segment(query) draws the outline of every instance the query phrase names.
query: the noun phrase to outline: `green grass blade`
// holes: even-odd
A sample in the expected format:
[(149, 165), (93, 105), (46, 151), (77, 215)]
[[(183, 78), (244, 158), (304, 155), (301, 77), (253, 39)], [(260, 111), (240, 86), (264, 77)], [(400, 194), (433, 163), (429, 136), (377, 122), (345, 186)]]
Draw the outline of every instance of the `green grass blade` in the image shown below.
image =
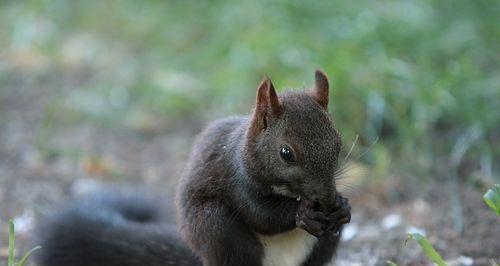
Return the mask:
[(14, 266), (14, 253), (15, 239), (14, 224), (12, 219), (10, 220), (9, 221), (9, 237), (8, 256), (8, 261), (7, 265), (10, 266)]
[(388, 259), (387, 264), (390, 266), (399, 266), (397, 264), (389, 260)]
[(41, 246), (36, 246), (24, 255), (19, 262), (15, 263), (15, 265), (13, 266), (25, 266), (23, 265), (27, 262), (26, 261), (33, 251), (40, 249), (41, 249)]
[(496, 184), (484, 194), (483, 198), (485, 202), (496, 214), (500, 216), (500, 184)]
[(412, 240), (410, 239), (416, 240), (426, 255), (435, 263), (439, 266), (447, 266), (447, 265), (444, 261), (441, 256), (433, 247), (427, 239), (422, 235), (418, 233), (409, 233), (408, 235), (408, 239)]

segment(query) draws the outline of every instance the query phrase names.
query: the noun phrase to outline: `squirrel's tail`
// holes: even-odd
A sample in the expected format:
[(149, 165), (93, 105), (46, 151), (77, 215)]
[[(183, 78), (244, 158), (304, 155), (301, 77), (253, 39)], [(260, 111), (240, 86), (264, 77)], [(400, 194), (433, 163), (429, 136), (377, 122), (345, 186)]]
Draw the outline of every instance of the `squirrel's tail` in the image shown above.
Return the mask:
[(105, 195), (100, 193), (75, 202), (50, 218), (39, 226), (35, 240), (35, 244), (43, 247), (36, 254), (37, 265), (42, 266), (139, 266), (147, 265), (152, 266), (178, 265), (183, 266), (202, 265), (190, 249), (181, 239), (175, 225), (161, 224), (159, 207), (153, 199), (137, 195), (129, 195), (117, 193), (109, 193)]

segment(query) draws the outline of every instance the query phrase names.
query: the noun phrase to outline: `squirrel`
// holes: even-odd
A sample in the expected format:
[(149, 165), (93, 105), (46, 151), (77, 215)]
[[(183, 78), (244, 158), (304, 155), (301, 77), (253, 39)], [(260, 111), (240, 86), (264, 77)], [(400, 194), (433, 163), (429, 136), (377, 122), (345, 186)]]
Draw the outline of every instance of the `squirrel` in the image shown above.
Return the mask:
[(78, 200), (50, 218), (39, 227), (36, 243), (43, 247), (36, 258), (39, 266), (108, 266), (169, 265), (192, 266), (314, 266), (327, 265), (332, 259), (337, 248), (343, 225), (350, 222), (350, 204), (336, 189), (334, 177), (341, 148), (341, 138), (328, 113), (329, 85), (327, 76), (319, 69), (315, 73), (315, 84), (311, 90), (290, 90), (278, 94), (268, 77), (258, 85), (255, 107), (251, 115), (226, 118), (213, 122), (197, 137), (177, 190), (176, 201), (178, 226), (163, 223), (157, 202), (144, 196), (119, 193), (103, 193)]

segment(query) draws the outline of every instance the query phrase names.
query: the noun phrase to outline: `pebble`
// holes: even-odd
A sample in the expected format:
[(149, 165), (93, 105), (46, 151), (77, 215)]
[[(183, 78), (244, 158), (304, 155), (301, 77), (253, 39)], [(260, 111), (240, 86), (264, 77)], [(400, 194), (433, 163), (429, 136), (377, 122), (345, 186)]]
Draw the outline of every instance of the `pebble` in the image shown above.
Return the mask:
[(343, 241), (348, 241), (355, 237), (359, 230), (358, 226), (355, 224), (349, 224), (345, 226), (344, 226), (341, 237)]
[(393, 229), (394, 228), (400, 225), (402, 221), (402, 217), (399, 214), (393, 213), (383, 218), (382, 223), (382, 227), (387, 230)]
[(474, 261), (473, 258), (467, 257), (462, 255), (457, 258), (451, 260), (447, 260), (446, 262), (448, 266), (466, 266), (473, 265)]
[(15, 228), (15, 233), (18, 234), (23, 235), (27, 235), (34, 228), (35, 224), (35, 218), (34, 211), (32, 210), (24, 210), (22, 214), (14, 218), (13, 220)]

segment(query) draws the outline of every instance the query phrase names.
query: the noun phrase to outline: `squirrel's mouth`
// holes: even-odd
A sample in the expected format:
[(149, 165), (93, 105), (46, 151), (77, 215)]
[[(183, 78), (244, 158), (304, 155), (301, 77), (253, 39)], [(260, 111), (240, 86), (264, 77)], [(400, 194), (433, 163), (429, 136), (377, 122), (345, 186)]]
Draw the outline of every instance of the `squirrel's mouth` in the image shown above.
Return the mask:
[(298, 193), (291, 191), (289, 186), (285, 185), (272, 185), (271, 187), (273, 191), (275, 194), (291, 198), (295, 198), (298, 202), (299, 201), (301, 200), (301, 196)]

